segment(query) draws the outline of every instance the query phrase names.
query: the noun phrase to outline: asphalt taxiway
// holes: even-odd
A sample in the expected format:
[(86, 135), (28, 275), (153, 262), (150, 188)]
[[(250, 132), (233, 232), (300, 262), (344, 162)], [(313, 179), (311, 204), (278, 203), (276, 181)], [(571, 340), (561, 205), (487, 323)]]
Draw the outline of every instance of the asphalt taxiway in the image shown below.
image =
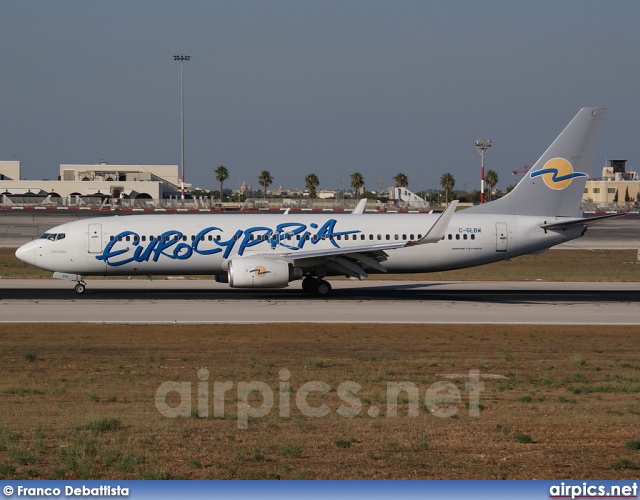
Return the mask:
[(168, 323), (187, 324), (289, 322), (342, 323), (507, 324), (640, 325), (640, 283), (464, 282), (358, 281), (346, 280), (333, 280), (334, 292), (330, 298), (308, 297), (295, 285), (285, 289), (271, 290), (232, 290), (225, 285), (206, 280), (165, 280), (152, 282), (139, 280), (90, 280), (85, 294), (79, 295), (73, 291), (72, 283), (58, 280), (4, 280), (0, 281), (0, 322)]

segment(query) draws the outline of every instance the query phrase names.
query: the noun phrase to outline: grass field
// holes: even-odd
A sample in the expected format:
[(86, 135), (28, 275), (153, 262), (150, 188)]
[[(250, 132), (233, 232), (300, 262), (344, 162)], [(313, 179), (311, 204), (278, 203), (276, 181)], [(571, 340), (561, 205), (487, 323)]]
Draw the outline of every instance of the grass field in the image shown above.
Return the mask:
[[(179, 327), (146, 325), (4, 324), (0, 326), (0, 468), (1, 478), (357, 478), (441, 478), (636, 479), (640, 462), (640, 327), (393, 325), (337, 325), (267, 324), (259, 326), (225, 325)], [(184, 417), (164, 417), (155, 406), (156, 390), (167, 381), (191, 384), (191, 402)], [(461, 397), (460, 403), (441, 402), (456, 415), (440, 419), (424, 405), (427, 389), (441, 380), (454, 384)], [(248, 429), (239, 428), (238, 414), (245, 415), (264, 405), (261, 395), (253, 391), (246, 405), (239, 382), (262, 381), (275, 395), (274, 407), (263, 416), (248, 417)], [(332, 387), (326, 394), (312, 393), (308, 400), (312, 407), (328, 406), (330, 413), (320, 419), (303, 415), (295, 401), (301, 385), (316, 380)], [(410, 382), (418, 388), (420, 405), (414, 417), (406, 393), (400, 393), (398, 416), (393, 418), (387, 403), (387, 383)], [(354, 395), (363, 407), (356, 417), (348, 418), (336, 414), (341, 404), (355, 409), (337, 394), (339, 385), (349, 380), (362, 386)], [(478, 404), (469, 404), (470, 394), (465, 385), (470, 369), (478, 369), (484, 385)], [(233, 382), (225, 396), (224, 416), (213, 416), (215, 382)], [(290, 402), (289, 417), (280, 416), (281, 396)], [(207, 378), (198, 392), (198, 369), (210, 371)], [(165, 399), (171, 406), (180, 404), (175, 391)], [(372, 406), (382, 411), (376, 418), (369, 416)], [(208, 412), (207, 418), (198, 417), (198, 406)], [(474, 408), (479, 409), (479, 417), (469, 415)]]
[[(637, 250), (551, 250), (539, 255), (531, 255), (519, 257), (507, 262), (501, 262), (469, 269), (435, 273), (398, 275), (373, 275), (371, 279), (403, 279), (423, 281), (455, 280), (486, 281), (534, 280), (551, 281), (640, 281), (640, 264), (637, 260)], [(20, 261), (14, 255), (15, 250), (0, 247), (0, 278), (51, 278), (52, 273), (34, 267)], [(201, 278), (212, 279), (209, 275)]]

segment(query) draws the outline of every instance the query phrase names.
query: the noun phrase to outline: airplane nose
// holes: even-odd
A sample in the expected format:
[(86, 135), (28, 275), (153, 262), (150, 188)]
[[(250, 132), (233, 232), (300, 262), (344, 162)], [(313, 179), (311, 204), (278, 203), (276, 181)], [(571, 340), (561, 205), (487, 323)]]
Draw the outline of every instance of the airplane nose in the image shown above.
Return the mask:
[(22, 261), (32, 265), (36, 265), (35, 263), (36, 249), (37, 243), (33, 241), (25, 244), (18, 248), (15, 253), (16, 257)]

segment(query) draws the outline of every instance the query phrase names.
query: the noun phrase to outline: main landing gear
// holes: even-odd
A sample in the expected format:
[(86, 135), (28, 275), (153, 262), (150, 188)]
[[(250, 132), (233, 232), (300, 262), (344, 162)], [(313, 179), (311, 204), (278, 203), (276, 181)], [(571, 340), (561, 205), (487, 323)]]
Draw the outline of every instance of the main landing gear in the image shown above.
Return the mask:
[(83, 281), (78, 281), (74, 288), (75, 292), (79, 294), (83, 294), (85, 291), (86, 287), (86, 283)]
[(306, 293), (323, 297), (327, 296), (332, 292), (332, 288), (329, 282), (325, 280), (309, 276), (302, 281), (302, 288)]

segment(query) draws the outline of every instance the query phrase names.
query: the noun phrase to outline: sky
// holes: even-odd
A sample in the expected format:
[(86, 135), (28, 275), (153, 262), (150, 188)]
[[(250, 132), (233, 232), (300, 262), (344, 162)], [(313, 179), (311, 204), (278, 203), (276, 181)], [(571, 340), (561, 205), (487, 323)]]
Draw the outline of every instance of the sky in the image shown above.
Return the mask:
[(268, 170), (274, 178), (273, 187), (303, 188), (305, 175), (315, 173), (320, 179), (319, 189), (340, 189), (354, 171), (362, 173), (368, 190), (387, 189), (397, 172), (407, 174), (411, 191), (438, 187), (440, 176), (449, 171), (456, 180), (456, 189), (474, 190), (480, 187), (480, 158), (473, 141), (484, 138), (493, 140), (484, 167), (498, 172), (500, 188), (520, 180), (510, 172), (533, 164), (582, 106), (606, 106), (607, 112), (591, 171), (598, 176), (607, 159), (628, 159), (628, 169), (640, 169), (640, 63), (640, 3), (636, 0), (602, 1), (584, 0), (488, 1), (370, 0), (157, 0), (61, 1), (0, 0), (1, 108), (0, 160), (20, 159), (23, 179), (55, 179), (62, 163), (181, 164), (180, 64), (172, 58), (178, 53), (192, 56), (184, 65), (185, 177), (194, 187), (217, 188), (214, 169), (223, 164), (231, 174), (224, 186), (237, 189), (243, 180), (257, 188), (260, 171)]

